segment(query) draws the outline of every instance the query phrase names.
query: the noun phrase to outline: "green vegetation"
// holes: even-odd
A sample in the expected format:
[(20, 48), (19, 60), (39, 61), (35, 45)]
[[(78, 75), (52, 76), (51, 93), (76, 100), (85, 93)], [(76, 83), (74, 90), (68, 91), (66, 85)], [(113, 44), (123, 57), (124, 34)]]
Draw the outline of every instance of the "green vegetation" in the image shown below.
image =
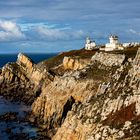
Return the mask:
[(89, 59), (98, 51), (96, 50), (90, 51), (88, 50), (83, 49), (79, 50), (74, 50), (67, 52), (63, 52), (56, 56), (49, 59), (43, 61), (37, 64), (39, 68), (40, 67), (45, 67), (49, 69), (50, 68), (54, 66), (57, 66), (61, 64), (63, 60), (63, 59), (65, 56), (72, 57), (78, 57), (82, 59), (89, 58)]

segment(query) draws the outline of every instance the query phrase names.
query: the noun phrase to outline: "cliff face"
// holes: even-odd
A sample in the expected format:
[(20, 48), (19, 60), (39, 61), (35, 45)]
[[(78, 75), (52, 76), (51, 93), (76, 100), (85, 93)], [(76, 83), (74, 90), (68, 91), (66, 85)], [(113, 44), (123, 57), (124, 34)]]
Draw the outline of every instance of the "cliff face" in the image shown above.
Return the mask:
[[(15, 99), (21, 100), (32, 103), (32, 113), (30, 117), (30, 120), (46, 128), (46, 133), (54, 140), (93, 140), (126, 139), (128, 138), (133, 139), (138, 139), (140, 131), (139, 129), (140, 125), (140, 48), (136, 55), (121, 54), (105, 53), (96, 53), (92, 58), (90, 62), (85, 56), (81, 59), (78, 59), (71, 54), (72, 57), (65, 57), (61, 55), (56, 58), (51, 62), (45, 62), (38, 65), (34, 64), (33, 61), (23, 54), (20, 54), (16, 63), (10, 63), (4, 66), (0, 72), (0, 94), (12, 97)], [(55, 67), (52, 62), (57, 59), (56, 64)], [(49, 64), (50, 70), (44, 67)], [(59, 72), (61, 74), (55, 74)]]
[[(123, 80), (123, 75), (126, 76), (130, 68), (131, 63), (127, 61), (124, 55), (113, 54), (109, 54), (108, 57), (110, 59), (109, 63), (106, 59), (106, 62), (104, 61), (106, 56), (102, 54), (98, 53), (94, 55), (97, 56), (95, 60), (92, 57), (92, 62), (84, 68), (76, 71), (66, 72), (63, 76), (59, 77), (55, 77), (54, 81), (49, 84), (45, 88), (42, 93), (32, 105), (32, 112), (34, 117), (40, 124), (44, 125), (49, 129), (55, 128), (57, 132), (53, 139), (80, 139), (84, 138), (87, 134), (87, 130), (90, 135), (93, 130), (89, 131), (91, 126), (85, 126), (84, 122), (91, 121), (93, 126), (97, 126), (96, 121), (101, 119), (100, 114), (103, 108), (101, 107), (105, 104), (104, 102), (105, 98), (112, 100), (108, 97), (107, 90), (109, 93), (109, 89), (113, 91), (116, 90), (115, 84), (120, 84)], [(115, 60), (113, 56), (117, 57), (117, 61)], [(107, 112), (113, 112), (111, 111), (107, 109)], [(79, 115), (78, 119), (74, 117)], [(93, 104), (97, 100), (94, 106)], [(73, 128), (73, 125), (77, 127)], [(57, 130), (57, 129), (58, 127), (61, 127)], [(102, 58), (98, 56), (102, 56)], [(120, 82), (117, 80), (121, 80)], [(88, 102), (91, 101), (91, 105), (90, 102)], [(112, 107), (113, 109), (113, 104)]]
[(54, 140), (97, 140), (101, 139), (105, 140), (114, 139), (128, 139), (126, 138), (134, 139), (138, 139), (140, 131), (139, 129), (140, 125), (140, 91), (140, 68), (139, 70), (140, 62), (140, 48), (135, 58), (132, 63), (127, 61), (116, 70), (115, 74), (112, 75), (112, 78), (109, 83), (104, 83), (100, 85), (98, 91), (92, 97), (88, 98), (82, 103), (75, 103), (72, 108), (69, 112), (64, 122), (57, 132), (53, 139)]
[[(0, 94), (6, 96), (7, 98), (25, 101), (27, 103), (31, 103), (37, 95), (41, 88), (43, 84), (47, 84), (53, 79), (53, 76), (48, 73), (49, 72), (44, 71), (40, 71), (39, 68), (36, 67), (36, 63), (35, 65), (32, 60), (25, 55), (23, 54), (19, 54), (18, 57), (17, 62), (13, 63), (9, 63), (4, 66), (0, 74)], [(42, 82), (43, 80), (43, 83)]]
[(56, 76), (53, 82), (52, 82), (46, 86), (43, 90), (41, 94), (33, 104), (32, 107), (32, 111), (37, 120), (44, 125), (45, 123), (47, 128), (56, 128), (60, 126), (63, 122), (63, 121), (66, 117), (68, 111), (71, 110), (72, 106), (75, 102), (84, 102), (82, 101), (86, 99), (84, 98), (88, 98), (96, 93), (98, 89), (99, 84), (100, 84), (105, 81), (109, 81), (110, 80), (110, 76), (113, 72), (114, 74), (115, 66), (113, 70), (112, 70), (108, 67), (104, 65), (100, 65), (101, 68), (98, 71), (98, 66), (99, 66), (96, 62), (79, 71), (75, 71), (67, 72), (62, 76)]

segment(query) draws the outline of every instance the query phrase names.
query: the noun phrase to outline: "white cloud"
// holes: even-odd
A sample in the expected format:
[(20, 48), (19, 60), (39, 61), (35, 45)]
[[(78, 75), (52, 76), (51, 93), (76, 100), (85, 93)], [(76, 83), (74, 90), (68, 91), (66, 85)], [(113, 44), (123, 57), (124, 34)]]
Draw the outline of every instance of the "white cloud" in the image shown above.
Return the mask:
[(33, 29), (34, 28), (35, 28), (39, 26), (44, 27), (53, 28), (57, 26), (57, 24), (51, 24), (44, 22), (37, 22), (35, 23), (21, 23), (19, 24), (22, 31), (28, 31)]
[(136, 35), (140, 36), (140, 32), (136, 31), (133, 29), (129, 29), (128, 32)]
[(79, 30), (78, 31), (72, 32), (72, 37), (76, 39), (79, 39), (84, 37), (87, 36), (87, 33), (83, 32), (85, 31)]
[(38, 28), (36, 29), (41, 38), (44, 39), (51, 41), (60, 40), (69, 40), (76, 39), (80, 39), (86, 36), (86, 32), (85, 34), (82, 30), (74, 31), (71, 30), (66, 28), (51, 28), (39, 26), (40, 27), (36, 27)]
[(68, 40), (66, 41), (71, 40), (80, 39), (86, 36), (87, 34), (82, 30), (74, 30), (68, 25), (51, 24), (47, 23), (40, 22), (38, 23), (21, 23), (17, 24), (17, 23), (12, 21), (0, 20), (0, 40), (1, 42), (14, 41), (24, 40), (25, 41), (29, 40), (32, 41), (54, 41), (63, 40), (61, 41)]
[(19, 26), (15, 23), (11, 21), (2, 21), (1, 19), (0, 24), (0, 41), (8, 41), (19, 40), (25, 38), (25, 36), (21, 31), (20, 26)]

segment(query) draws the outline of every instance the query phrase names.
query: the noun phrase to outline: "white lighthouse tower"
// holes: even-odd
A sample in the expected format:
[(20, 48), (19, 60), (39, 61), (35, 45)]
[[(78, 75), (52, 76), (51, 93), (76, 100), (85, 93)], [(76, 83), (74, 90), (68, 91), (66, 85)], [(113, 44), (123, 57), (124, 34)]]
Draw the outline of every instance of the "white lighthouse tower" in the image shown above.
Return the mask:
[(88, 50), (92, 50), (96, 48), (96, 44), (95, 41), (91, 41), (90, 37), (87, 37), (86, 40), (85, 49)]
[(109, 37), (109, 41), (111, 41), (105, 45), (105, 51), (109, 51), (118, 50), (123, 50), (124, 49), (121, 43), (119, 43), (118, 36), (114, 35), (112, 35)]
[(109, 38), (110, 42), (110, 44), (119, 44), (118, 37), (119, 36), (113, 35), (115, 36), (111, 35)]

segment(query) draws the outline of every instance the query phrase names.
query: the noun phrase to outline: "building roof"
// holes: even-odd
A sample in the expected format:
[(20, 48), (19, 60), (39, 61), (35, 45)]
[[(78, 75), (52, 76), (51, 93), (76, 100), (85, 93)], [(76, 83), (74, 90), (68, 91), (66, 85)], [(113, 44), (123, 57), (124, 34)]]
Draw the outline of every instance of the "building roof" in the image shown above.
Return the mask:
[(118, 36), (116, 35), (112, 35), (108, 38), (111, 38), (118, 39)]

